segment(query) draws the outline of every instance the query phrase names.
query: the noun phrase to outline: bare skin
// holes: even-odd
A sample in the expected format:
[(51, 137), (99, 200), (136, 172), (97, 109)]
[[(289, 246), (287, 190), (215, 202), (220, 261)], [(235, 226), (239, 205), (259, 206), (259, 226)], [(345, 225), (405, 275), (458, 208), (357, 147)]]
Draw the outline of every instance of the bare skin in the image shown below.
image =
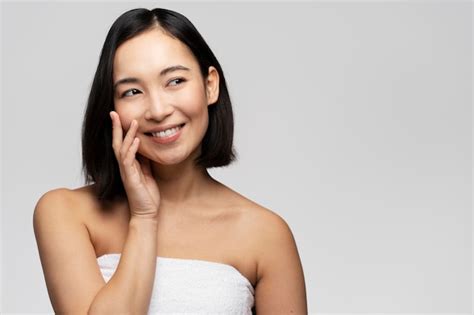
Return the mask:
[[(268, 211), (225, 186), (216, 182), (215, 189), (221, 192), (206, 201), (199, 204), (180, 205), (179, 207), (193, 209), (184, 215), (170, 208), (158, 214), (158, 237), (157, 256), (187, 259), (197, 259), (227, 264), (233, 266), (255, 286), (257, 281), (257, 262), (254, 256), (254, 244), (255, 235), (252, 229), (258, 216), (255, 212)], [(125, 200), (115, 202), (111, 207), (105, 207), (98, 202), (94, 195), (90, 185), (74, 190), (78, 204), (78, 209), (82, 209), (80, 217), (88, 229), (97, 257), (112, 253), (121, 253), (129, 226), (130, 212), (128, 204)]]
[[(212, 178), (205, 169), (195, 166), (193, 159), (200, 154), (202, 139), (208, 127), (208, 106), (214, 106), (219, 94), (219, 75), (212, 65), (206, 78), (202, 77), (196, 60), (185, 44), (154, 28), (123, 43), (117, 50), (114, 61), (115, 109), (111, 114), (113, 129), (113, 149), (119, 165), (121, 178), (127, 197), (107, 203), (99, 203), (91, 185), (72, 190), (59, 189), (46, 193), (36, 205), (34, 217), (34, 228), (49, 294), (56, 312), (123, 313), (125, 309), (135, 314), (146, 313), (155, 275), (157, 257), (204, 260), (234, 266), (255, 288), (255, 306), (258, 314), (307, 313), (305, 286), (302, 266), (291, 230), (280, 216), (248, 199)], [(121, 253), (122, 257), (114, 275), (107, 284), (102, 277), (96, 259), (109, 253)], [(180, 138), (172, 144), (160, 144), (151, 134), (159, 127), (168, 127), (182, 125)], [(184, 65), (187, 69), (164, 71), (174, 65)]]

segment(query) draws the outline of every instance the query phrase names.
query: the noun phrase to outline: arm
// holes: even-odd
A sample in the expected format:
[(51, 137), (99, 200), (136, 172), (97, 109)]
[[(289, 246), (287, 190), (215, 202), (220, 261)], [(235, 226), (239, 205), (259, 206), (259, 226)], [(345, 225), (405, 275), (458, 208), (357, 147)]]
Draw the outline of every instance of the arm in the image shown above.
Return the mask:
[(89, 309), (88, 314), (117, 314), (121, 313), (138, 314), (147, 314), (151, 297), (155, 275), (156, 268), (157, 254), (156, 250), (157, 244), (157, 223), (156, 219), (143, 218), (137, 217), (131, 217), (130, 221), (128, 234), (124, 246), (120, 261), (114, 274), (109, 281), (98, 293), (95, 297)]
[(272, 213), (263, 221), (260, 234), (258, 264), (258, 279), (255, 296), (256, 304), (256, 311), (257, 315), (276, 314), (308, 314), (307, 305), (305, 283), (303, 270), (294, 238), (290, 229), (286, 222), (278, 215)]
[(154, 220), (142, 218), (130, 218), (130, 227), (121, 258), (120, 262), (115, 273), (106, 284), (98, 267), (95, 251), (91, 242), (87, 228), (77, 215), (79, 208), (78, 203), (73, 196), (74, 192), (64, 189), (57, 189), (49, 192), (42, 196), (36, 205), (33, 217), (33, 225), (38, 248), (49, 296), (55, 313), (62, 314), (86, 314), (90, 313), (113, 314), (145, 314), (148, 309), (153, 284), (156, 265), (156, 238), (157, 224)]
[(160, 196), (159, 189), (151, 171), (150, 161), (142, 156), (138, 162), (136, 155), (140, 142), (136, 134), (139, 123), (134, 119), (126, 128), (126, 134), (123, 138), (123, 128), (118, 114), (113, 111), (109, 113), (112, 120), (112, 145), (120, 170), (120, 174), (127, 196), (130, 212), (129, 228), (118, 266), (108, 283), (105, 283), (99, 270), (94, 249), (86, 226), (78, 216), (81, 208), (81, 203), (72, 191), (62, 189), (51, 191), (42, 196), (36, 205), (33, 218), (34, 229), (49, 295), (54, 309), (56, 313), (87, 314), (103, 313), (116, 314), (144, 314), (148, 311), (156, 269), (157, 225)]

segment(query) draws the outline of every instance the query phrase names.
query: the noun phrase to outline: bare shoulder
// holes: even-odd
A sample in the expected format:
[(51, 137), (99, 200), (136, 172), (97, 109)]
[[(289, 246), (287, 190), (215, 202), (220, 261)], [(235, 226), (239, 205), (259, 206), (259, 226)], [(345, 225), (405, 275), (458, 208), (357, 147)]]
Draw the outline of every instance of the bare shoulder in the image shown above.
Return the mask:
[(40, 197), (36, 205), (34, 215), (35, 217), (41, 214), (47, 215), (47, 213), (53, 212), (58, 215), (59, 214), (75, 219), (83, 221), (84, 217), (94, 208), (98, 206), (97, 200), (93, 192), (93, 185), (86, 186), (83, 186), (75, 189), (63, 188), (57, 188), (46, 192)]
[(38, 200), (34, 209), (33, 216), (33, 226), (36, 238), (39, 246), (40, 256), (42, 253), (44, 240), (50, 237), (51, 231), (54, 231), (59, 226), (65, 226), (69, 224), (76, 225), (83, 225), (83, 217), (78, 209), (83, 209), (82, 205), (84, 198), (75, 190), (64, 188), (58, 188), (46, 192)]
[[(33, 217), (33, 225), (40, 258), (51, 303), (56, 313), (86, 312), (94, 296), (104, 284), (104, 282), (97, 265), (95, 252), (86, 226), (83, 221), (84, 213), (90, 209), (87, 203), (93, 202), (88, 187), (73, 190), (62, 188), (54, 189), (43, 194), (36, 204)], [(78, 251), (82, 255), (77, 255)]]
[(268, 243), (275, 239), (288, 241), (292, 237), (292, 233), (290, 227), (284, 218), (276, 212), (270, 209), (252, 201), (247, 203), (245, 207), (245, 221), (250, 233), (256, 242), (254, 243), (260, 247), (266, 247)]
[(276, 212), (261, 205), (235, 191), (231, 190), (231, 192), (237, 202), (239, 210), (241, 214), (240, 218), (248, 229), (249, 234), (253, 237), (262, 238), (262, 240), (272, 235), (279, 234), (285, 234), (288, 236), (292, 233), (289, 226), (284, 218)]
[(58, 188), (50, 190), (46, 192), (39, 198), (38, 203), (39, 204), (60, 203), (64, 202), (69, 203), (77, 203), (88, 198), (92, 197), (92, 185), (87, 186), (83, 186), (75, 189), (63, 188)]
[(249, 234), (253, 239), (255, 248), (254, 248), (256, 257), (259, 264), (258, 269), (258, 277), (261, 278), (265, 271), (265, 263), (268, 252), (272, 252), (273, 259), (278, 258), (278, 255), (284, 256), (290, 254), (297, 254), (296, 243), (291, 228), (285, 219), (281, 215), (274, 211), (255, 202), (251, 201), (247, 205), (245, 212), (246, 222), (249, 229)]
[(242, 217), (246, 231), (245, 235), (251, 241), (253, 254), (257, 263), (256, 308), (258, 314), (292, 313), (301, 314), (307, 314), (306, 288), (303, 269), (296, 242), (290, 227), (284, 218), (276, 212), (243, 197), (242, 202), (244, 211)]
[[(236, 192), (232, 191), (235, 198), (236, 198), (240, 215), (238, 217), (239, 225), (244, 230), (242, 234), (249, 238), (254, 247), (253, 250), (258, 261), (262, 262), (264, 259), (265, 252), (274, 247), (280, 248), (285, 247), (292, 251), (296, 250), (296, 246), (292, 231), (289, 225), (283, 217), (275, 211), (263, 206)], [(279, 249), (275, 254), (285, 255), (289, 253)], [(261, 276), (264, 270), (262, 268), (259, 272)]]

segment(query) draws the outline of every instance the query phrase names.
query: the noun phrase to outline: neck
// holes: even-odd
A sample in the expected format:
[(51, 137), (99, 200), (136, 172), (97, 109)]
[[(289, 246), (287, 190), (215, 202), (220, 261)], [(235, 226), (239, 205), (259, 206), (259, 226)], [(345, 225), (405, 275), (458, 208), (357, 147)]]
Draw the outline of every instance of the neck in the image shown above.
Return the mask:
[(215, 181), (209, 174), (205, 168), (198, 167), (191, 161), (186, 162), (174, 165), (164, 165), (156, 163), (151, 163), (152, 170), (160, 191), (160, 205), (174, 205), (197, 201), (198, 199), (202, 199), (211, 186)]

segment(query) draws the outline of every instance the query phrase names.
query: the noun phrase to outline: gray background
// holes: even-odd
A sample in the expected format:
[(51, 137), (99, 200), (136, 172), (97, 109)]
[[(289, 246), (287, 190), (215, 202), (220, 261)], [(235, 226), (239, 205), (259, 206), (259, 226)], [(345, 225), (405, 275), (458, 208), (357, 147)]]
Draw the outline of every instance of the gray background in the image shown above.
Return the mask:
[(52, 312), (47, 293), (32, 228), (33, 209), (39, 197), (48, 190), (59, 187), (75, 188), (83, 185), (80, 170), (80, 128), (88, 92), (107, 30), (118, 15), (134, 7), (164, 7), (181, 12), (195, 24), (222, 64), (230, 89), (236, 119), (235, 142), (240, 160), (232, 167), (210, 171), (220, 180), (251, 199), (277, 212), (288, 222), (295, 236), (304, 268), (310, 313), (360, 312), (439, 313), (470, 313), (472, 296), (471, 171), (472, 5), (468, 2), (386, 2), (353, 2), (347, 3), (155, 3), (2, 3), (2, 10), (2, 220), (2, 313), (25, 313)]

